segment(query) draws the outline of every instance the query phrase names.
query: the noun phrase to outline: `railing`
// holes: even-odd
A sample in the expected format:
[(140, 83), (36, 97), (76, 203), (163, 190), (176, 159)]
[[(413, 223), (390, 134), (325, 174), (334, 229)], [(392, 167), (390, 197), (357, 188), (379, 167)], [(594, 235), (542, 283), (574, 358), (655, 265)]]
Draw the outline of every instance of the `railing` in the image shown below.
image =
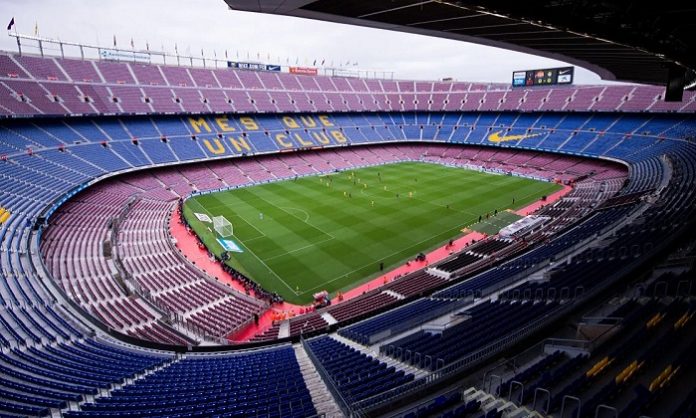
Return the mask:
[[(406, 410), (398, 413), (397, 415), (393, 416), (393, 418), (405, 418), (418, 411), (420, 408), (433, 402), (437, 398), (431, 398), (420, 402), (410, 407)], [(448, 398), (458, 393), (463, 397), (461, 393), (463, 389), (457, 388), (438, 395), (437, 397), (444, 396)]]
[(562, 304), (555, 309), (546, 313), (542, 318), (499, 339), (485, 347), (445, 366), (443, 359), (436, 359), (437, 370), (420, 379), (382, 393), (366, 399), (354, 405), (354, 410), (364, 413), (380, 406), (394, 402), (398, 399), (402, 399), (428, 386), (436, 384), (461, 373), (504, 349), (509, 347), (524, 337), (542, 328), (552, 321), (557, 314), (566, 309)]
[[(150, 294), (147, 290), (143, 289), (139, 282), (132, 277), (125, 268), (118, 249), (118, 235), (121, 224), (125, 219), (134, 203), (139, 200), (136, 196), (132, 196), (126, 203), (117, 216), (112, 222), (112, 232), (111, 237), (113, 257), (114, 264), (122, 278), (128, 282), (138, 296), (152, 307), (161, 315), (165, 318), (172, 320), (184, 328), (206, 340), (222, 344), (226, 343), (224, 337), (248, 325), (252, 322), (253, 318), (249, 318), (243, 322), (228, 329), (220, 335), (212, 334), (200, 327), (185, 321), (181, 314), (162, 303)], [(182, 256), (170, 240), (167, 241), (173, 254), (184, 263), (191, 266), (200, 272), (202, 278), (215, 286), (229, 293), (230, 289), (191, 264), (189, 260)], [(234, 296), (252, 302), (261, 306), (267, 306), (256, 299), (246, 295), (240, 292), (234, 291)], [(125, 283), (120, 284), (127, 288)]]
[[(47, 55), (63, 58), (79, 57), (79, 59), (92, 59), (118, 61), (148, 64), (157, 64), (209, 68), (228, 68), (232, 67), (236, 69), (261, 70), (279, 71), (285, 67), (289, 73), (291, 67), (298, 67), (307, 68), (316, 71), (315, 75), (321, 75), (335, 77), (352, 77), (357, 78), (394, 80), (395, 71), (378, 69), (366, 69), (357, 67), (355, 62), (334, 65), (333, 62), (326, 66), (322, 63), (317, 66), (316, 61), (310, 65), (308, 61), (301, 62), (296, 59), (293, 65), (287, 56), (284, 65), (280, 64), (280, 57), (276, 57), (275, 64), (261, 63), (265, 61), (271, 61), (271, 57), (267, 53), (264, 61), (262, 54), (257, 54), (255, 58), (247, 52), (246, 57), (241, 56), (237, 50), (233, 58), (225, 49), (222, 57), (218, 58), (215, 49), (211, 58), (202, 48), (200, 56), (191, 54), (189, 47), (186, 54), (180, 54), (176, 44), (173, 54), (166, 51), (163, 44), (159, 49), (151, 49), (147, 42), (144, 49), (137, 49), (132, 41), (129, 47), (118, 47), (115, 35), (113, 41), (113, 46), (92, 45), (12, 32), (8, 32), (9, 36), (15, 38), (19, 55), (23, 54), (28, 50), (35, 52), (43, 58)], [(491, 89), (495, 85), (491, 84), (487, 87)], [(498, 87), (508, 85), (502, 84)]]
[(129, 212), (131, 207), (139, 199), (135, 196), (131, 196), (126, 202), (121, 210), (116, 217), (111, 220), (111, 234), (110, 238), (111, 248), (111, 257), (118, 272), (120, 277), (119, 278), (115, 277), (114, 278), (124, 290), (126, 294), (131, 293), (126, 284), (127, 279), (141, 297), (146, 293), (142, 288), (130, 275), (124, 267), (118, 248), (118, 235), (121, 224)]
[(353, 404), (353, 409), (359, 416), (368, 415), (367, 412), (372, 409), (383, 404), (391, 402), (398, 398), (403, 398), (421, 390), (435, 381), (431, 375), (429, 375), (400, 386), (362, 400)]
[[(526, 277), (547, 267), (552, 263), (548, 258), (540, 262), (533, 264), (529, 267), (502, 281), (497, 282), (479, 291), (479, 294), (474, 296), (482, 297), (490, 295), (518, 281), (523, 277)], [(623, 224), (609, 226), (599, 231), (594, 235), (580, 240), (571, 246), (552, 256), (556, 260), (562, 259), (578, 251), (587, 247), (588, 243), (597, 241), (596, 235), (599, 234), (606, 237), (615, 230), (624, 225)], [(555, 237), (556, 240), (573, 229), (568, 227), (562, 234)], [(597, 215), (593, 213), (582, 221), (587, 222)], [(637, 208), (632, 214), (636, 214), (642, 208)], [(464, 282), (451, 286), (455, 287)], [(474, 279), (476, 276), (472, 276)]]
[[(447, 313), (451, 313), (469, 303), (469, 301), (461, 299), (444, 304), (440, 307), (414, 317), (400, 323), (398, 323), (389, 328), (371, 336), (368, 339), (370, 345), (374, 344), (389, 338), (393, 335), (400, 333), (407, 330), (413, 329), (413, 327), (418, 326), (432, 319), (443, 315)], [(396, 309), (388, 311), (388, 313), (392, 313), (399, 309), (404, 309), (412, 304), (412, 303)], [(380, 316), (374, 317), (379, 318)]]
[(552, 338), (548, 338), (542, 342), (542, 343), (546, 349), (546, 346), (557, 347), (564, 347), (571, 348), (576, 350), (585, 351), (591, 351), (592, 347), (592, 340), (576, 339)]
[[(228, 292), (231, 290), (229, 287), (221, 283), (216, 279), (201, 269), (197, 267), (187, 258), (183, 255), (181, 253), (172, 240), (170, 238), (167, 243), (173, 254), (183, 263), (198, 271), (203, 279), (217, 287)], [(232, 289), (233, 295), (238, 298), (243, 299), (251, 303), (259, 305), (262, 307), (268, 307), (268, 304), (261, 301), (242, 292)], [(171, 238), (171, 234), (167, 226), (165, 229), (165, 233)], [(178, 205), (176, 205), (170, 210), (174, 211), (177, 210)], [(181, 217), (183, 218), (183, 213), (181, 213)]]
[(517, 330), (512, 332), (481, 349), (473, 353), (438, 370), (436, 372), (446, 375), (455, 373), (464, 369), (487, 358), (492, 354), (508, 347), (523, 337), (543, 327), (560, 312), (566, 309), (562, 304), (548, 312), (541, 318)]
[(354, 414), (349, 402), (345, 400), (340, 391), (333, 380), (330, 375), (323, 366), (321, 362), (315, 355), (304, 338), (301, 338), (300, 341), (303, 348), (314, 365), (317, 371), (331, 393), (345, 417), (351, 417), (360, 416)]

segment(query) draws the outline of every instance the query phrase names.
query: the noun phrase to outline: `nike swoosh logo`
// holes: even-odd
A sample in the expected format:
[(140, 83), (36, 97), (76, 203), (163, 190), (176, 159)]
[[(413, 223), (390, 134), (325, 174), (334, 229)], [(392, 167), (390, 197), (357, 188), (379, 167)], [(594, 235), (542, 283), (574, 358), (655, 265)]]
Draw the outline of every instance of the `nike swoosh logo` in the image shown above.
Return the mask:
[(534, 134), (512, 135), (508, 135), (502, 136), (500, 135), (502, 131), (497, 131), (488, 136), (488, 140), (491, 142), (497, 143), (509, 141), (515, 141), (534, 137), (542, 135), (540, 133)]

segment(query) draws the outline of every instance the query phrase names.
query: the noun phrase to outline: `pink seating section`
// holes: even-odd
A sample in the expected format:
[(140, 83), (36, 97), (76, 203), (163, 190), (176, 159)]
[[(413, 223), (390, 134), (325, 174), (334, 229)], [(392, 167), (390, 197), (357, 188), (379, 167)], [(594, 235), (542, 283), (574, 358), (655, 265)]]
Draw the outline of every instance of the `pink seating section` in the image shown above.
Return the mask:
[[(147, 293), (152, 301), (164, 311), (170, 314), (174, 314), (182, 320), (182, 326), (190, 328), (192, 332), (215, 339), (223, 338), (249, 320), (254, 314), (262, 311), (264, 304), (240, 294), (203, 277), (200, 271), (193, 266), (184, 262), (172, 246), (168, 230), (168, 215), (176, 204), (171, 200), (152, 200), (148, 198), (139, 200), (130, 207), (128, 215), (120, 226), (118, 242), (123, 264), (133, 278)], [(160, 176), (175, 181), (171, 174), (160, 173)]]
[(276, 72), (260, 72), (239, 70), (178, 67), (107, 61), (97, 61), (28, 56), (0, 53), (0, 116), (54, 114), (252, 112), (314, 112), (426, 110), (433, 111), (473, 111), (492, 110), (538, 111), (542, 110), (696, 112), (696, 92), (686, 92), (682, 102), (668, 104), (662, 100), (663, 88), (656, 86), (612, 85), (600, 86), (562, 86), (512, 89), (508, 84), (487, 84), (460, 82), (437, 82), (348, 79), (339, 77), (307, 76)]
[[(264, 304), (205, 278), (199, 270), (178, 258), (170, 243), (166, 214), (175, 203), (177, 196), (165, 190), (161, 181), (155, 176), (132, 176), (121, 181), (115, 181), (96, 186), (64, 205), (54, 218), (44, 237), (42, 249), (48, 268), (69, 297), (81, 304), (110, 327), (132, 335), (164, 342), (179, 344), (202, 337), (221, 339), (264, 309)], [(117, 250), (128, 273), (127, 283), (120, 283), (115, 279), (112, 260), (104, 254), (102, 244), (110, 238), (109, 224), (121, 213), (133, 194), (138, 194), (141, 198), (133, 203), (119, 229)], [(126, 291), (131, 286), (141, 291), (158, 309)], [(162, 323), (162, 317), (171, 315), (180, 320), (174, 327)], [(178, 179), (189, 184), (187, 180), (179, 173)], [(209, 324), (225, 324), (214, 327)]]
[[(433, 145), (389, 145), (337, 149), (217, 161), (133, 173), (108, 180), (90, 188), (61, 207), (53, 217), (42, 241), (42, 249), (48, 269), (68, 296), (113, 328), (132, 335), (157, 341), (181, 344), (202, 339), (220, 340), (248, 322), (266, 308), (265, 304), (233, 290), (208, 278), (197, 268), (183, 261), (172, 244), (168, 229), (169, 215), (180, 199), (193, 191), (237, 185), (248, 185), (261, 181), (294, 175), (313, 174), (344, 168), (408, 160), (422, 159), (450, 164), (474, 164), (492, 169), (504, 169), (545, 178), (571, 181), (592, 174), (592, 181), (579, 182), (574, 192), (577, 199), (591, 200), (601, 193), (612, 193), (618, 189), (625, 176), (625, 170), (611, 163), (518, 150)], [(328, 311), (335, 319), (342, 321), (395, 302), (395, 296), (378, 289), (351, 301), (330, 307)], [(426, 274), (390, 282), (385, 288), (407, 297), (443, 283), (443, 279)], [(104, 253), (103, 244), (111, 239), (113, 220), (125, 214), (119, 223), (115, 249), (128, 275), (120, 281), (116, 281), (113, 260)], [(317, 313), (290, 320), (290, 333), (296, 334), (322, 328), (328, 325)], [(256, 340), (272, 339), (278, 334), (278, 327), (273, 327)], [(147, 301), (127, 290), (136, 289)], [(598, 179), (605, 183), (604, 191), (600, 190)], [(172, 325), (164, 322), (166, 317), (174, 319)]]
[(625, 171), (612, 164), (565, 156), (561, 157), (549, 154), (531, 153), (526, 151), (504, 150), (495, 150), (488, 148), (477, 148), (449, 146), (429, 146), (423, 158), (427, 160), (451, 164), (473, 164), (487, 168), (514, 172), (534, 177), (565, 182), (573, 181), (594, 171), (593, 179), (609, 179), (625, 176)]

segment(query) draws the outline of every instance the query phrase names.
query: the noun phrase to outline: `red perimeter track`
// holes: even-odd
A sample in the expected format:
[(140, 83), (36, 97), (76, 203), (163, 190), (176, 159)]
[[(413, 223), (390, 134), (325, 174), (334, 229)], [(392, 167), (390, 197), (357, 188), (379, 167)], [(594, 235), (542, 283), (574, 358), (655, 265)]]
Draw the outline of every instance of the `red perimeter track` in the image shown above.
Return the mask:
[[(243, 285), (222, 269), (219, 263), (209, 258), (207, 250), (199, 248), (197, 237), (193, 232), (189, 232), (180, 221), (180, 212), (175, 208), (170, 221), (170, 232), (177, 242), (177, 247), (185, 257), (206, 273), (240, 292), (245, 292)], [(478, 232), (471, 232), (455, 240), (452, 247), (445, 245), (426, 254), (426, 261), (422, 262), (412, 261), (394, 269), (370, 281), (343, 293), (343, 302), (359, 296), (363, 293), (381, 286), (391, 281), (395, 278), (418, 270), (430, 264), (435, 263), (464, 248), (472, 243), (486, 237), (486, 235)], [(307, 312), (309, 307), (285, 303), (274, 305), (260, 316), (259, 325), (253, 323), (229, 336), (230, 342), (242, 342), (247, 341), (256, 335), (261, 334), (273, 325), (273, 321), (280, 316), (285, 317), (295, 316)], [(572, 190), (571, 186), (564, 186), (563, 189), (547, 197), (545, 201), (540, 200), (514, 212), (524, 217), (547, 205), (555, 203)], [(340, 302), (336, 297), (332, 301), (332, 306)]]

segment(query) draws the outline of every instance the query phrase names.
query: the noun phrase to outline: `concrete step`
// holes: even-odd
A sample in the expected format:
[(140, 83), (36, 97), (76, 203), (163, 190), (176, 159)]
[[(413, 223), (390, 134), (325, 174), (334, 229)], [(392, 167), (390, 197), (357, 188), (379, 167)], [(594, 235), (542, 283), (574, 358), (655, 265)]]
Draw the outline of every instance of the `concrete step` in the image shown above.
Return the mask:
[(503, 418), (542, 418), (544, 416), (535, 411), (532, 411), (525, 407), (518, 406), (511, 402), (497, 397), (484, 391), (471, 387), (473, 388), (466, 389), (463, 393), (464, 400), (467, 402), (471, 400), (477, 400), (481, 402), (481, 409), (486, 412), (493, 410), (503, 411)]
[(391, 357), (379, 353), (377, 344), (371, 348), (365, 346), (341, 336), (337, 334), (333, 334), (331, 337), (342, 343), (343, 343), (390, 366), (394, 366), (397, 370), (401, 370), (406, 373), (413, 374), (416, 379), (424, 376), (430, 373), (430, 372), (401, 362)]
[(316, 368), (309, 357), (304, 348), (300, 343), (293, 346), (300, 369), (316, 410), (318, 414), (327, 417), (342, 417), (343, 415), (340, 408), (324, 382), (317, 372)]
[(338, 322), (331, 314), (327, 312), (323, 312), (320, 316), (330, 325), (336, 324)]
[(289, 320), (284, 320), (281, 324), (279, 328), (278, 337), (279, 339), (289, 337), (290, 331)]

